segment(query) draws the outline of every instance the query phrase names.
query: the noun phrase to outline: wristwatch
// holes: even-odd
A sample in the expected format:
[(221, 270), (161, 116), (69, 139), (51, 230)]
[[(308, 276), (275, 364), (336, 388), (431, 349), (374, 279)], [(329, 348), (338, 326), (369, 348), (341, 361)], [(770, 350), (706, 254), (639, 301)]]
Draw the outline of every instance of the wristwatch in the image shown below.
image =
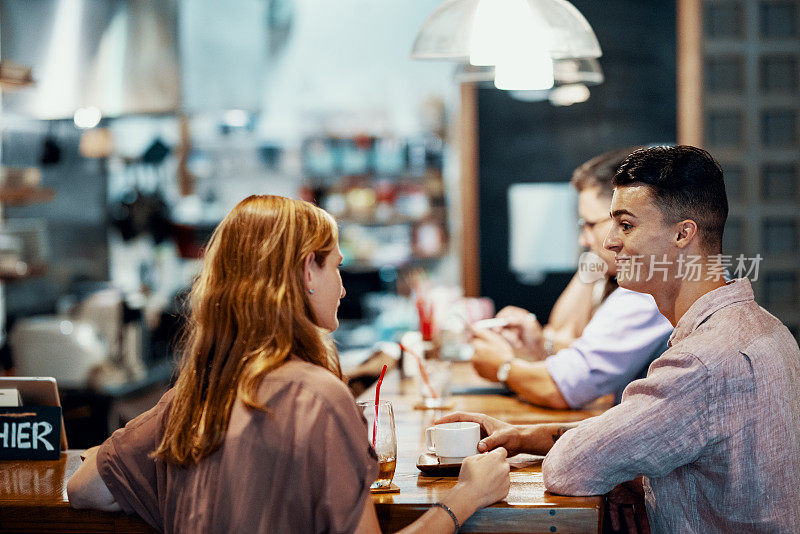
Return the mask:
[(502, 383), (505, 384), (508, 379), (512, 362), (512, 360), (508, 360), (499, 366), (496, 376), (497, 380)]
[(554, 338), (552, 334), (544, 334), (544, 350), (547, 356), (551, 355), (555, 353), (555, 342)]

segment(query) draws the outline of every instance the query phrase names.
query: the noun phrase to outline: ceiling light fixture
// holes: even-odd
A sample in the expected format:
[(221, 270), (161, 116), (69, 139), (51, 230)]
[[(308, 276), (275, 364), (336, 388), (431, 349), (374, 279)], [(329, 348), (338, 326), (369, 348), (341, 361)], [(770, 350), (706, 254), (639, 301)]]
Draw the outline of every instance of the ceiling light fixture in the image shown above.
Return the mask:
[[(560, 83), (602, 83), (603, 76), (596, 59), (603, 54), (592, 28), (580, 12), (568, 0), (446, 0), (425, 21), (412, 47), (411, 59), (432, 59), (449, 60), (480, 67), (494, 67), (490, 74), (497, 88), (513, 90), (547, 90)], [(587, 78), (587, 65), (594, 75)]]

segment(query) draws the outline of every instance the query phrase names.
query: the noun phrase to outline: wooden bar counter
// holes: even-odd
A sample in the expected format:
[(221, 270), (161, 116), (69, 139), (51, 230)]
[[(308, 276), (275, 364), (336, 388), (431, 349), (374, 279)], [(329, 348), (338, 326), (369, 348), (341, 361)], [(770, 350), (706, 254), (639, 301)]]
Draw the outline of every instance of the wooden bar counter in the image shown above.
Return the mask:
[[(396, 370), (386, 374), (380, 399), (392, 401), (395, 416), (398, 441), (398, 461), (393, 483), (400, 488), (400, 493), (373, 495), (382, 529), (386, 532), (394, 532), (416, 519), (456, 483), (456, 477), (425, 477), (416, 467), (416, 459), (425, 450), (424, 431), (441, 414), (456, 410), (481, 412), (514, 423), (526, 423), (580, 420), (601, 413), (602, 409), (579, 411), (560, 411), (536, 408), (511, 396), (488, 392), (453, 395), (451, 408), (444, 410), (420, 410), (413, 408), (418, 400), (417, 387), (413, 379), (401, 380)], [(80, 465), (80, 450), (69, 450), (57, 461), (0, 461), (0, 532), (106, 532), (141, 533), (154, 531), (136, 516), (70, 508), (66, 496), (66, 482)], [(476, 513), (463, 527), (462, 532), (559, 532), (599, 532), (602, 518), (602, 497), (573, 498), (553, 495), (545, 491), (542, 480), (540, 460), (512, 468), (510, 492), (506, 500)], [(469, 364), (455, 364), (454, 369), (454, 389), (492, 386), (475, 375)], [(359, 400), (374, 399), (374, 387), (363, 394)]]
[(71, 450), (61, 454), (59, 461), (0, 461), (0, 532), (58, 532), (91, 533), (95, 532), (146, 533), (157, 532), (136, 516), (88, 510), (75, 510), (69, 507), (66, 491), (66, 482), (81, 464), (80, 450)]
[[(400, 488), (400, 493), (372, 494), (383, 532), (395, 532), (421, 515), (456, 483), (457, 477), (425, 477), (416, 466), (418, 456), (426, 450), (424, 431), (440, 415), (454, 411), (480, 412), (513, 423), (523, 424), (543, 422), (577, 421), (602, 413), (602, 408), (579, 411), (565, 411), (537, 408), (512, 396), (497, 393), (497, 386), (478, 377), (469, 363), (455, 363), (453, 369), (453, 387), (452, 406), (443, 410), (423, 410), (415, 408), (419, 400), (418, 387), (414, 379), (401, 379), (397, 371), (387, 373), (381, 389), (381, 400), (391, 400), (395, 417), (398, 446), (398, 457), (393, 483)], [(477, 512), (462, 527), (461, 532), (561, 533), (565, 532), (598, 533), (601, 529), (603, 502), (601, 497), (566, 497), (551, 494), (545, 490), (541, 472), (541, 461), (518, 462), (512, 457), (511, 487), (508, 497), (504, 501)], [(374, 386), (361, 395), (358, 400), (374, 400)]]

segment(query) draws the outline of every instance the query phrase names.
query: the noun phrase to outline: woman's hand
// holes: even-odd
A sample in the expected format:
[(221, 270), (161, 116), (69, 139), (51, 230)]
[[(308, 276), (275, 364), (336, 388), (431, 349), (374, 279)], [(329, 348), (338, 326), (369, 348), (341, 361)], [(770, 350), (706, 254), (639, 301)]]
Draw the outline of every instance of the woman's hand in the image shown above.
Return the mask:
[[(510, 486), (509, 465), (506, 461), (506, 450), (499, 448), (491, 452), (468, 457), (462, 462), (458, 483), (443, 496), (441, 503), (446, 505), (456, 517), (459, 524), (463, 525), (475, 511), (503, 499), (507, 496)], [(439, 507), (433, 507), (416, 521), (402, 530), (401, 534), (428, 534), (432, 532), (452, 532), (453, 524), (451, 517)], [(368, 498), (365, 503), (365, 508), (356, 533), (380, 534), (380, 529), (372, 500)]]
[(510, 487), (510, 466), (506, 461), (507, 451), (501, 447), (484, 454), (479, 454), (468, 457), (463, 460), (460, 471), (457, 487), (460, 486), (464, 492), (465, 498), (473, 502), (477, 509), (490, 505), (506, 497)]
[(490, 451), (499, 447), (504, 448), (509, 457), (525, 451), (523, 427), (512, 425), (486, 415), (477, 413), (456, 412), (444, 416), (433, 422), (437, 424), (456, 422), (478, 422), (481, 426), (481, 434), (483, 438), (478, 444), (478, 451), (483, 452)]

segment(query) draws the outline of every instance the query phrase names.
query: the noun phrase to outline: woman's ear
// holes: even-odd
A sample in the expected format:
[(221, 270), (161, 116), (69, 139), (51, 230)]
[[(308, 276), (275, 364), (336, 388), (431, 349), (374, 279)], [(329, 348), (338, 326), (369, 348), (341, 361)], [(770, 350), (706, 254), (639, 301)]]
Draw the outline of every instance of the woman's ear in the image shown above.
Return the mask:
[(697, 235), (698, 228), (696, 222), (690, 219), (687, 219), (677, 223), (676, 244), (678, 248), (687, 248)]
[(306, 286), (306, 290), (313, 290), (313, 281), (314, 269), (317, 265), (315, 261), (315, 253), (310, 253), (304, 260), (304, 279)]

